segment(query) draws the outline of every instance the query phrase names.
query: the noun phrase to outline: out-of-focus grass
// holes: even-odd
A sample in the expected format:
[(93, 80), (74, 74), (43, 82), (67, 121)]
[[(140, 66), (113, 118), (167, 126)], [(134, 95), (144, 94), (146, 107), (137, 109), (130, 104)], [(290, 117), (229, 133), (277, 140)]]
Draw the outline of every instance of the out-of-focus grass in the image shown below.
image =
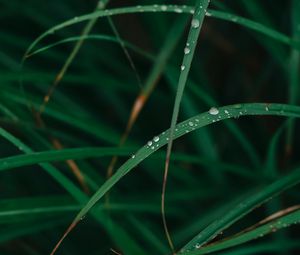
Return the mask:
[[(187, 20), (191, 20), (196, 1), (109, 1), (103, 11), (92, 12), (97, 5), (98, 1), (54, 0), (46, 4), (40, 1), (1, 0), (0, 63), (0, 154), (0, 254), (49, 254), (78, 212), (75, 222), (84, 218), (59, 247), (57, 254), (107, 254), (115, 252), (122, 254), (170, 254), (160, 214), (162, 182), (168, 132), (183, 58), (188, 34)], [(300, 18), (298, 0), (286, 1), (280, 5), (271, 0), (261, 1), (212, 0), (206, 13), (188, 75), (179, 110), (179, 124), (174, 129), (174, 145), (172, 150), (165, 201), (167, 226), (177, 253), (198, 254), (295, 254), (299, 251), (299, 227), (289, 225), (299, 222), (299, 210), (286, 210), (299, 203), (299, 138), (298, 129), (299, 44)], [(60, 84), (54, 89), (42, 115), (44, 126), (38, 125), (34, 110), (39, 109), (52, 83), (77, 43), (84, 42), (71, 60)], [(132, 115), (132, 105), (143, 91), (147, 91), (147, 100), (132, 123), (125, 145), (119, 147), (120, 140)], [(87, 195), (65, 161), (70, 159), (75, 161), (90, 191)], [(115, 175), (106, 180), (107, 169), (112, 156), (120, 156)], [(257, 223), (278, 211), (278, 217), (269, 222)], [(55, 151), (52, 139), (58, 140), (65, 148)], [(109, 191), (109, 206), (99, 199)], [(89, 21), (93, 27), (81, 36), (82, 31)], [(110, 29), (112, 24), (104, 17), (112, 17), (115, 30)], [(128, 51), (131, 65), (123, 52)], [(23, 54), (27, 57), (20, 68)], [(137, 75), (141, 80), (142, 90), (138, 84)]]

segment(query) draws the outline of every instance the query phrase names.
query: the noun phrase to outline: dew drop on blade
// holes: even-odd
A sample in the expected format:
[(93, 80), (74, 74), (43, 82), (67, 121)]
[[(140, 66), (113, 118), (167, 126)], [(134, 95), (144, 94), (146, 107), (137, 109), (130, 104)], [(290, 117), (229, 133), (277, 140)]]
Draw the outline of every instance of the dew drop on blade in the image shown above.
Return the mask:
[(219, 110), (217, 108), (214, 107), (210, 108), (209, 113), (209, 114), (213, 115), (217, 115), (219, 112)]

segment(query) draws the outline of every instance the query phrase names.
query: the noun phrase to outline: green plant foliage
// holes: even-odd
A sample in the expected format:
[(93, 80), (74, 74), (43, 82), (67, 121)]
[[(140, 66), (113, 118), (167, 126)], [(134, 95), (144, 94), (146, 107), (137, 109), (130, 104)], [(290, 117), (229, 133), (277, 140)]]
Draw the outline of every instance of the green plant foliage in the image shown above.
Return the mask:
[[(167, 1), (51, 0), (46, 3), (42, 1), (0, 0), (0, 211), (0, 255), (85, 254), (160, 255), (175, 254), (191, 255), (210, 254), (234, 255), (253, 254), (291, 255), (300, 253), (299, 235), (300, 231), (299, 188), (300, 176), (299, 151), (299, 122), (300, 0), (277, 1), (271, 0), (210, 0)], [(114, 171), (108, 172), (112, 161)]]

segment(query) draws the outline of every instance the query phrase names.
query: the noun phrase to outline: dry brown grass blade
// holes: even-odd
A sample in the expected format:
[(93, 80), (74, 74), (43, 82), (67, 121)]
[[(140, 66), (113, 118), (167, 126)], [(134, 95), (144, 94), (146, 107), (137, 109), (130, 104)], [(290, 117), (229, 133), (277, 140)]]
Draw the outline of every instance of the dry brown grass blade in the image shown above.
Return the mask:
[(289, 207), (285, 209), (279, 211), (269, 216), (261, 221), (250, 227), (244, 230), (243, 232), (247, 232), (253, 229), (265, 224), (278, 218), (288, 214), (294, 211), (299, 209), (300, 207), (300, 205), (294, 205), (296, 206)]
[[(63, 78), (68, 69), (78, 53), (84, 42), (84, 37), (89, 34), (96, 22), (97, 18), (90, 20), (84, 28), (81, 34), (81, 37), (74, 47), (71, 53), (62, 67), (56, 76), (46, 95), (44, 96), (43, 101), (39, 108), (37, 113), (34, 109), (32, 114), (36, 117), (37, 125), (44, 127), (46, 126), (42, 118), (42, 115), (54, 92), (56, 88), (59, 84)], [(84, 177), (80, 169), (74, 160), (67, 160), (66, 163), (78, 181), (80, 185), (85, 193), (89, 194), (90, 192), (89, 188), (85, 181)], [(62, 149), (63, 147), (62, 143), (56, 138), (50, 138), (51, 141), (55, 149)], [(110, 0), (100, 0), (95, 10), (100, 10), (105, 8), (109, 1)]]
[[(80, 169), (74, 160), (67, 160), (66, 163), (71, 171), (74, 175), (80, 185), (85, 193), (88, 194), (90, 193), (90, 190)], [(36, 125), (39, 127), (41, 127), (45, 128), (47, 126), (46, 125), (41, 116), (41, 115), (32, 108), (32, 112), (34, 116), (36, 121)], [(60, 140), (54, 137), (49, 137), (54, 148), (58, 150), (63, 149), (64, 147)]]
[[(134, 103), (132, 108), (130, 116), (128, 120), (126, 128), (124, 133), (123, 133), (119, 143), (119, 147), (123, 146), (126, 141), (133, 126), (136, 120), (145, 104), (147, 100), (149, 95), (144, 95), (142, 92), (137, 98)], [(107, 178), (109, 178), (112, 176), (114, 168), (118, 160), (118, 156), (114, 156), (111, 161), (108, 167), (107, 172)], [(152, 85), (155, 86), (155, 84)]]
[(64, 234), (55, 246), (51, 252), (50, 255), (54, 255), (59, 247), (66, 237), (75, 227), (78, 223), (80, 221), (76, 221), (72, 222), (72, 223), (65, 232)]
[[(80, 169), (74, 160), (66, 160), (66, 163), (71, 171), (78, 181), (83, 190), (86, 194), (90, 194), (90, 190)], [(64, 148), (64, 147), (60, 141), (56, 138), (52, 138), (52, 143), (55, 149), (59, 150)]]
[[(125, 143), (132, 128), (144, 106), (160, 80), (164, 69), (171, 54), (174, 50), (183, 32), (185, 27), (185, 23), (182, 19), (178, 19), (170, 31), (163, 46), (159, 55), (158, 55), (156, 63), (151, 71), (148, 76), (147, 81), (143, 89), (139, 94), (135, 100), (131, 109), (131, 112), (127, 122), (126, 128), (122, 136), (120, 141), (119, 146), (121, 146)], [(107, 170), (107, 177), (111, 177), (114, 168), (117, 161), (118, 157), (114, 156), (112, 159)]]

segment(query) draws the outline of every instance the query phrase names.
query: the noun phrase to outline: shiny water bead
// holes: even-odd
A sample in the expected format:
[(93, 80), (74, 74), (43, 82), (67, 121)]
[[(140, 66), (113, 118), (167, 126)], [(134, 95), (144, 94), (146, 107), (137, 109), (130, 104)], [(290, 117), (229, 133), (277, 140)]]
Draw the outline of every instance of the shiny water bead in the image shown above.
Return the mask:
[(194, 28), (198, 28), (200, 25), (200, 23), (198, 19), (192, 19), (191, 26)]
[(219, 114), (219, 110), (217, 108), (214, 107), (210, 108), (209, 113), (209, 114), (214, 115), (215, 115)]

